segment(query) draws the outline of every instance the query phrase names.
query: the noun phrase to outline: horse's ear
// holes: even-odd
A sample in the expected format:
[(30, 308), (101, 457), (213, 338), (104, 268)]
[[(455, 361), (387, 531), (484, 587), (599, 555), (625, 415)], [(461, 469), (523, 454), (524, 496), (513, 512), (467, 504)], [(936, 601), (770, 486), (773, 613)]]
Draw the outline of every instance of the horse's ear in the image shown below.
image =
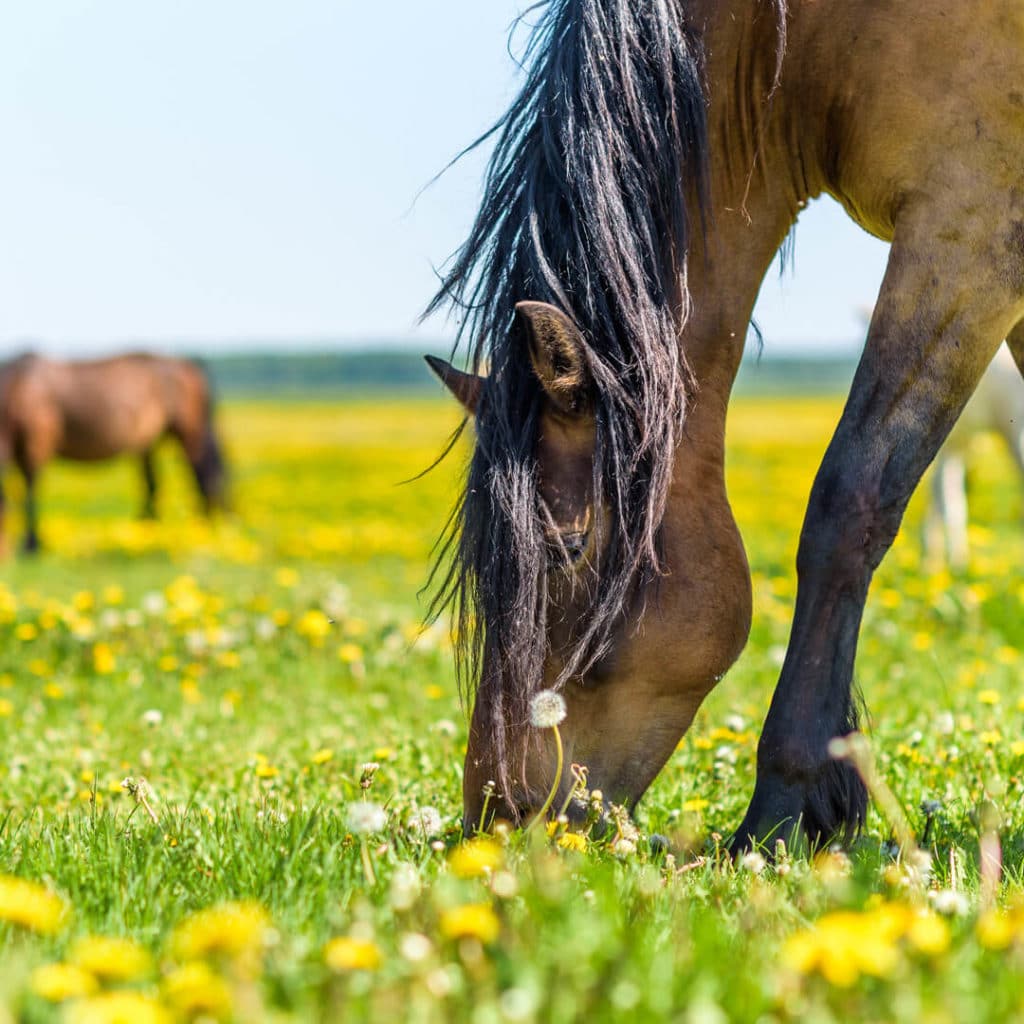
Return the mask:
[(548, 398), (557, 409), (571, 415), (582, 414), (588, 407), (592, 381), (585, 357), (583, 336), (571, 319), (554, 306), (540, 302), (520, 302), (515, 305), (516, 318), (525, 333), (534, 370)]
[(475, 416), (479, 402), (485, 378), (481, 376), (460, 371), (447, 362), (431, 355), (425, 355), (425, 360), (430, 368), (466, 410), (471, 415)]

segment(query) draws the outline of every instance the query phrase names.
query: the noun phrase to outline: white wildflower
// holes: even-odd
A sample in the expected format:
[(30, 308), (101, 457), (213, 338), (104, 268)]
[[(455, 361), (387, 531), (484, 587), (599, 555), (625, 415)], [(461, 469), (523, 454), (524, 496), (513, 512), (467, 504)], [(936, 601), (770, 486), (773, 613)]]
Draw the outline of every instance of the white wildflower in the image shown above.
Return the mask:
[(739, 862), (741, 868), (756, 875), (764, 871), (767, 865), (765, 858), (759, 853), (755, 851), (750, 851), (743, 855)]
[(544, 729), (553, 728), (563, 721), (566, 716), (566, 705), (562, 695), (552, 690), (543, 690), (535, 694), (530, 703), (530, 717), (531, 723), (534, 727)]
[(443, 820), (439, 811), (430, 805), (422, 808), (417, 808), (410, 812), (406, 821), (406, 826), (408, 830), (424, 838), (431, 838), (440, 834), (443, 829)]
[(152, 728), (158, 727), (162, 723), (163, 719), (162, 712), (158, 709), (147, 709), (142, 716), (142, 720), (144, 724)]
[(278, 630), (277, 626), (273, 619), (268, 616), (262, 616), (256, 622), (254, 630), (256, 638), (262, 641), (269, 641), (274, 637)]
[(968, 913), (970, 906), (968, 899), (963, 893), (952, 889), (943, 889), (929, 892), (929, 898), (933, 908), (938, 913), (949, 916), (963, 916)]
[(410, 963), (418, 963), (427, 959), (433, 951), (433, 945), (428, 937), (420, 933), (410, 932), (401, 936), (398, 946), (401, 956)]
[(385, 829), (387, 822), (387, 815), (383, 808), (378, 804), (372, 802), (358, 801), (349, 805), (347, 816), (348, 827), (357, 834), (364, 834), (379, 833)]

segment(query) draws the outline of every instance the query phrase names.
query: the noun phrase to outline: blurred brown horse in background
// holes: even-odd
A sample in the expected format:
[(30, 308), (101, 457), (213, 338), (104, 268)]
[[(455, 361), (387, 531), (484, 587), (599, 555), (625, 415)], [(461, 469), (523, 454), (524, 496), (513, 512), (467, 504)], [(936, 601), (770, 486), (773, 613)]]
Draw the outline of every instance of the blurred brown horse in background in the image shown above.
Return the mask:
[(154, 516), (157, 485), (154, 463), (155, 446), (167, 435), (177, 438), (193, 471), (207, 513), (224, 504), (226, 475), (222, 452), (214, 430), (211, 386), (203, 369), (192, 361), (140, 353), (88, 361), (62, 361), (29, 354), (0, 366), (0, 552), (4, 546), (2, 473), (12, 458), (25, 479), (26, 527), (24, 550), (31, 553), (39, 548), (38, 521), (35, 488), (41, 468), (55, 456), (80, 461), (103, 460), (125, 453), (141, 455), (145, 490), (143, 516)]

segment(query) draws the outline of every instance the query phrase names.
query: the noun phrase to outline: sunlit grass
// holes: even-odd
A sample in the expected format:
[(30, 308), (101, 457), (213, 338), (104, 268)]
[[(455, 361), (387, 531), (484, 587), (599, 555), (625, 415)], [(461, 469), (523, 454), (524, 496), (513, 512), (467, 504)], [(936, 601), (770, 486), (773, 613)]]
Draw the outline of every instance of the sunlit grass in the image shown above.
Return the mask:
[[(866, 834), (849, 850), (812, 861), (789, 853), (730, 864), (720, 847), (751, 795), (757, 737), (785, 647), (795, 587), (793, 562), (806, 496), (840, 403), (742, 400), (730, 413), (729, 490), (754, 569), (755, 623), (749, 648), (707, 703), (631, 823), (620, 817), (601, 838), (555, 828), (457, 847), (465, 731), (444, 630), (419, 631), (430, 548), (454, 498), (463, 451), (417, 482), (400, 485), (431, 463), (459, 417), (444, 403), (227, 404), (221, 417), (233, 463), (236, 515), (210, 525), (197, 518), (186, 470), (174, 451), (162, 453), (162, 521), (137, 524), (137, 466), (51, 467), (42, 486), (44, 557), (3, 567), (0, 583), (0, 922), (0, 1003), (23, 1020), (357, 1019), (392, 1020), (1015, 1020), (1024, 960), (1021, 860), (1024, 855), (1024, 697), (1020, 690), (1024, 620), (1022, 505), (1007, 458), (991, 444), (974, 481), (971, 570), (958, 577), (921, 571), (918, 503), (873, 588), (857, 663), (878, 770), (931, 859), (930, 868), (899, 859), (891, 825), (872, 809)], [(1002, 877), (983, 867), (978, 844), (1003, 856)], [(671, 839), (670, 856), (651, 847), (654, 832)]]

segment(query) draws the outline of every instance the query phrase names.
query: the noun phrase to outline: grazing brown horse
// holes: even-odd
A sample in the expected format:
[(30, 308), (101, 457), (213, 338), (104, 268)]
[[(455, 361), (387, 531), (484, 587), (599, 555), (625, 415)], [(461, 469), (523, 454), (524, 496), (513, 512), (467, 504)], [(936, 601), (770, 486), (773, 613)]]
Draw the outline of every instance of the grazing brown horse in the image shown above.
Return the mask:
[(788, 650), (759, 745), (756, 787), (733, 844), (738, 848), (800, 825), (811, 838), (857, 829), (866, 813), (866, 790), (851, 768), (828, 757), (829, 740), (856, 727), (850, 679), (870, 578), (896, 535), (908, 499), (1004, 337), (1020, 366), (1024, 361), (1024, 13), (1020, 0), (948, 3), (912, 0), (549, 0), (530, 46), (524, 89), (498, 124), (482, 207), (431, 308), (454, 306), (471, 349), (469, 375), (438, 362), (442, 377), (475, 418), (476, 440), (466, 491), (452, 522), (440, 601), (454, 603), (465, 673), (476, 692), (464, 778), (465, 828), (480, 826), (485, 782), (498, 784), (489, 807), (512, 819), (537, 808), (554, 777), (553, 746), (529, 727), (529, 697), (542, 687), (561, 689), (567, 703), (565, 763), (583, 762), (606, 799), (635, 805), (676, 746), (701, 702), (742, 650), (752, 616), (749, 568), (725, 492), (723, 465), (727, 405), (762, 277), (809, 198), (830, 193), (865, 230), (893, 243), (888, 268), (846, 407), (812, 488), (797, 557), (798, 593)]
[(54, 456), (81, 461), (103, 460), (127, 452), (141, 455), (145, 488), (143, 515), (154, 516), (157, 485), (153, 459), (155, 445), (167, 434), (178, 439), (191, 466), (207, 512), (224, 501), (225, 467), (213, 424), (211, 390), (205, 372), (192, 361), (145, 354), (129, 354), (99, 360), (71, 362), (30, 355), (22, 356), (0, 367), (0, 543), (2, 547), (4, 503), (1, 475), (8, 460), (13, 460), (24, 477), (26, 492), (26, 534), (23, 548), (30, 552), (39, 548), (35, 484), (41, 468)]

